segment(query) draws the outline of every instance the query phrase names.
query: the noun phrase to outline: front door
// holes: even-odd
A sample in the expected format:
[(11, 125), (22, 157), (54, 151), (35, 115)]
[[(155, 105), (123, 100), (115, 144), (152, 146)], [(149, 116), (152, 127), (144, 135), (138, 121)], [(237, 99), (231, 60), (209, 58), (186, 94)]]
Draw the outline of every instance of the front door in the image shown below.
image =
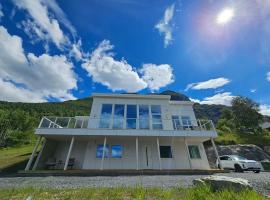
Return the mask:
[(143, 148), (143, 168), (146, 169), (151, 169), (152, 167), (152, 160), (151, 147), (148, 145), (144, 145)]

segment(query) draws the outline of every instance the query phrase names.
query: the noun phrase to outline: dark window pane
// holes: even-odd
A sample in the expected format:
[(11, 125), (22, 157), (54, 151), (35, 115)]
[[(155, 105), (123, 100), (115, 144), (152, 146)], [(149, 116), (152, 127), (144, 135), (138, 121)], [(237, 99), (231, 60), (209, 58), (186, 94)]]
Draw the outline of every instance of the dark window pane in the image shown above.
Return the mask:
[[(96, 153), (96, 158), (102, 158), (103, 152), (103, 147), (104, 145), (103, 144), (99, 144), (98, 146), (97, 144)], [(105, 148), (104, 157), (107, 158), (109, 157), (109, 145), (106, 145)]]
[(101, 112), (102, 116), (111, 115), (112, 111), (112, 104), (103, 104), (102, 107), (102, 111)]
[(127, 119), (126, 122), (126, 128), (129, 129), (136, 129), (136, 119)]
[(189, 116), (183, 116), (181, 117), (183, 126), (191, 126), (191, 120)]
[(127, 105), (127, 118), (137, 118), (137, 109), (136, 105)]
[(112, 153), (111, 151), (112, 155), (112, 158), (122, 158), (123, 148), (121, 145), (112, 145), (111, 149), (112, 147)]
[(153, 124), (152, 127), (154, 130), (159, 130), (163, 129), (163, 128), (162, 124)]
[(160, 157), (163, 158), (172, 158), (172, 155), (171, 146), (161, 146), (159, 147), (160, 149)]
[(143, 118), (139, 119), (139, 128), (142, 129), (149, 129), (149, 118)]
[(200, 159), (201, 158), (198, 146), (194, 145), (189, 145), (188, 147), (191, 160), (192, 159)]

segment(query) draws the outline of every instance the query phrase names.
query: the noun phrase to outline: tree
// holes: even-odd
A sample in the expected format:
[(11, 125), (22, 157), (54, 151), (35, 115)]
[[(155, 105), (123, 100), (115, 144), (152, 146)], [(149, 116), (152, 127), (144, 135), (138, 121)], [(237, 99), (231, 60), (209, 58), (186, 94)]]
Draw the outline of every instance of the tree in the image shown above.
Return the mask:
[(235, 128), (234, 120), (232, 119), (234, 119), (232, 110), (228, 108), (224, 108), (223, 110), (222, 108), (221, 116), (217, 124), (217, 129), (218, 129), (224, 132), (228, 133), (232, 133)]
[(239, 96), (232, 99), (232, 107), (233, 121), (237, 130), (241, 131), (250, 132), (256, 132), (260, 129), (259, 125), (262, 121), (263, 117), (262, 116), (259, 112), (259, 104), (248, 98)]

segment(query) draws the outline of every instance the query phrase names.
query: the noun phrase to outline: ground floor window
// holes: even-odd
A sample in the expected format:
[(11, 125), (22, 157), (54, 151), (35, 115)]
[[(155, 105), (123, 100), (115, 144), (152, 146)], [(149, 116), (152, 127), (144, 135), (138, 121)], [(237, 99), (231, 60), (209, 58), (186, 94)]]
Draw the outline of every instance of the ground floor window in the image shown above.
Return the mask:
[[(97, 144), (96, 151), (96, 158), (102, 158), (103, 153), (103, 149), (104, 145), (103, 144), (99, 144), (98, 146)], [(109, 157), (109, 145), (106, 145), (105, 148), (104, 157), (107, 158)]]
[[(111, 155), (111, 159), (112, 158), (122, 158), (123, 150), (123, 146), (119, 145), (111, 145), (111, 154), (110, 153), (110, 149), (108, 143), (105, 147), (104, 157), (107, 158)], [(103, 146), (104, 146), (103, 144), (99, 144), (98, 146), (97, 144), (96, 151), (96, 158), (102, 158), (103, 152)]]
[(112, 145), (111, 150), (111, 157), (114, 158), (122, 158), (123, 148), (121, 145)]
[(172, 155), (171, 146), (162, 146), (158, 147), (160, 148), (160, 158), (172, 158)]
[(192, 159), (200, 159), (201, 157), (199, 149), (200, 148), (196, 145), (189, 145), (188, 148), (191, 160)]

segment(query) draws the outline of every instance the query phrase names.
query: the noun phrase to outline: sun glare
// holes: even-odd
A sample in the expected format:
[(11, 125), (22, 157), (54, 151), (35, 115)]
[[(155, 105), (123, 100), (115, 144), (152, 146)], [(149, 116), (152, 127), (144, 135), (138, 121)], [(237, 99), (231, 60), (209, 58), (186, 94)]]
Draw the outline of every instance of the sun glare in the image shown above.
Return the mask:
[(234, 10), (231, 8), (226, 8), (222, 10), (218, 15), (216, 19), (216, 23), (222, 25), (227, 24), (234, 16)]

